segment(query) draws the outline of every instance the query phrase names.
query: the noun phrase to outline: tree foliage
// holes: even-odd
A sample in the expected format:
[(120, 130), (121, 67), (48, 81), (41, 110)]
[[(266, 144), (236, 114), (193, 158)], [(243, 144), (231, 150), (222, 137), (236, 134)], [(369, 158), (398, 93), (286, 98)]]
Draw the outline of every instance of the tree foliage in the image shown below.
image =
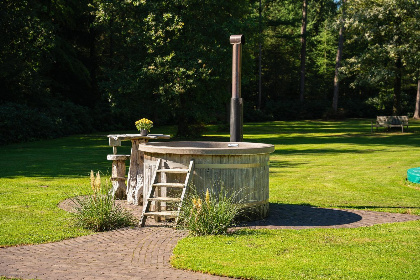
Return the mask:
[[(300, 90), (302, 1), (280, 0), (261, 0), (262, 23), (259, 27), (259, 0), (222, 1), (218, 0), (193, 1), (189, 0), (86, 0), (59, 1), (55, 0), (2, 0), (0, 7), (0, 105), (2, 109), (0, 129), (2, 135), (15, 135), (8, 141), (51, 137), (93, 130), (133, 129), (135, 120), (145, 117), (153, 120), (157, 124), (177, 124), (179, 136), (195, 136), (201, 133), (202, 124), (226, 122), (231, 84), (231, 48), (229, 35), (244, 34), (246, 39), (243, 49), (242, 96), (245, 101), (245, 120), (287, 119), (328, 117), (333, 97), (334, 70), (341, 16), (341, 2), (334, 0), (307, 0), (304, 99), (300, 102)], [(374, 116), (379, 113), (404, 113), (413, 112), (420, 66), (419, 2), (415, 0), (355, 0), (348, 2), (340, 77), (338, 108), (348, 117)], [(260, 41), (262, 46), (261, 105), (259, 101), (258, 61)], [(11, 118), (24, 112), (26, 117)], [(33, 124), (28, 119), (39, 120)]]
[(420, 3), (415, 0), (383, 0), (379, 1), (367, 0), (349, 1), (349, 16), (346, 21), (346, 27), (349, 33), (348, 42), (356, 51), (347, 60), (347, 65), (344, 69), (347, 75), (354, 75), (355, 79), (351, 86), (356, 87), (366, 85), (374, 86), (378, 89), (381, 99), (392, 100), (392, 112), (396, 114), (407, 113), (402, 111), (403, 106), (402, 99), (404, 80), (411, 81), (417, 81), (420, 63), (419, 56), (419, 27)]

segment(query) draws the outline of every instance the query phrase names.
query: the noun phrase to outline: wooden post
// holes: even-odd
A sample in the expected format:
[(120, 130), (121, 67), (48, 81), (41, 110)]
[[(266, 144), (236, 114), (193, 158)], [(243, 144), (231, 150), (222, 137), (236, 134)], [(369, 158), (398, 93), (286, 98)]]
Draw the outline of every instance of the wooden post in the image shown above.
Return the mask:
[(108, 155), (107, 158), (108, 160), (112, 160), (112, 175), (111, 179), (113, 188), (112, 190), (113, 194), (116, 199), (126, 199), (126, 182), (127, 178), (125, 177), (126, 173), (126, 168), (125, 161), (131, 157), (128, 155), (116, 155), (112, 154), (114, 155)]
[(144, 153), (137, 148), (141, 144), (146, 144), (148, 140), (142, 139), (132, 139), (132, 145), (129, 171), (127, 185), (127, 204), (141, 205), (141, 199), (143, 192), (143, 186), (144, 176), (143, 172), (144, 164)]

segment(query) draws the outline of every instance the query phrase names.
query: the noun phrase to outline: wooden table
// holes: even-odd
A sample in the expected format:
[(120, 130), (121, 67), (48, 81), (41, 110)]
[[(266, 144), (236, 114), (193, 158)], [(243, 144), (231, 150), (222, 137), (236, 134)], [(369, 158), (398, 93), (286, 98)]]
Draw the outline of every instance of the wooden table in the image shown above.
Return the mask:
[(150, 134), (146, 136), (142, 136), (139, 134), (122, 134), (118, 135), (108, 135), (109, 141), (109, 145), (113, 147), (113, 154), (116, 155), (117, 153), (117, 147), (121, 145), (121, 141), (131, 140), (132, 144), (130, 159), (130, 163), (126, 189), (127, 199), (127, 204), (139, 205), (141, 204), (142, 192), (143, 192), (144, 156), (143, 152), (139, 150), (139, 145), (145, 145), (149, 140), (160, 139), (170, 139), (170, 135), (158, 134)]

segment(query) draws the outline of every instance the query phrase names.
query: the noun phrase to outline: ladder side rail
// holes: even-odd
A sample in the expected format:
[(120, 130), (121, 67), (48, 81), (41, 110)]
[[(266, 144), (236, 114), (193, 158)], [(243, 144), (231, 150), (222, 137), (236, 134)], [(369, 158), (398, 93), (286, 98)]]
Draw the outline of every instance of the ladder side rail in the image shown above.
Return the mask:
[(191, 160), (189, 166), (184, 185), (184, 189), (183, 189), (180, 202), (178, 208), (178, 216), (176, 219), (176, 223), (178, 222), (179, 214), (181, 210), (183, 201), (187, 192), (188, 191), (191, 174), (193, 172), (194, 166), (194, 160)]
[(144, 227), (147, 216), (146, 217), (145, 213), (149, 212), (151, 204), (151, 200), (150, 199), (153, 193), (155, 188), (153, 185), (154, 184), (157, 177), (157, 170), (158, 170), (160, 165), (161, 159), (158, 159), (156, 165), (156, 167), (151, 180), (150, 183), (150, 185), (147, 196), (144, 198), (143, 199), (143, 206), (141, 219), (140, 223), (140, 227)]

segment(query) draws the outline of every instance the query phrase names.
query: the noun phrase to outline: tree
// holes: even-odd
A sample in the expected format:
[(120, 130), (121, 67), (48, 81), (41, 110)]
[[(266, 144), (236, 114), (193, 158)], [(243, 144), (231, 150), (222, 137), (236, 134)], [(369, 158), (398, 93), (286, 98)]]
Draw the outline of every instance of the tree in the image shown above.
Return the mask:
[(42, 9), (47, 8), (36, 1), (18, 1), (4, 0), (0, 6), (0, 85), (0, 103), (5, 102), (18, 102), (23, 103), (36, 104), (44, 95), (48, 94), (46, 90), (50, 81), (46, 73), (51, 63), (50, 54), (54, 44), (53, 29), (52, 25), (42, 19)]
[(409, 69), (418, 69), (419, 63), (418, 55), (419, 49), (418, 39), (412, 40), (418, 37), (418, 16), (420, 11), (418, 0), (383, 0), (379, 1), (367, 0), (355, 0), (348, 3), (348, 17), (345, 24), (349, 35), (349, 43), (356, 49), (361, 50), (346, 61), (345, 71), (356, 76), (353, 86), (359, 86), (365, 84), (376, 86), (384, 97), (390, 88), (392, 92), (392, 113), (398, 115), (402, 112), (402, 86), (404, 81), (410, 78)]
[(319, 0), (310, 2), (308, 14), (308, 30), (306, 74), (307, 80), (305, 87), (308, 93), (309, 91), (311, 100), (318, 100), (322, 102), (327, 106), (327, 100), (330, 100), (330, 93), (333, 87), (329, 81), (333, 80), (334, 60), (336, 52), (337, 39), (335, 35), (337, 26), (334, 22), (338, 11), (335, 1), (327, 0)]
[[(182, 136), (193, 136), (198, 133), (200, 123), (205, 122), (215, 121), (220, 113), (225, 111), (225, 105), (229, 98), (229, 90), (231, 82), (231, 45), (227, 43), (231, 34), (246, 34), (249, 28), (247, 20), (251, 6), (247, 0), (228, 2), (222, 0), (192, 1), (181, 1), (175, 5), (175, 13), (181, 20), (183, 24), (180, 30), (180, 36), (170, 44), (174, 55), (169, 64), (170, 78), (167, 89), (161, 93), (163, 98), (171, 100), (173, 114), (178, 123), (178, 134)], [(248, 63), (248, 56), (244, 51), (243, 58), (244, 69)]]
[(293, 100), (298, 98), (299, 92), (299, 55), (296, 55), (296, 50), (300, 48), (300, 36), (299, 31), (301, 26), (302, 14), (300, 2), (287, 0), (281, 1), (267, 1), (265, 4), (265, 27), (263, 33), (263, 46), (264, 52), (262, 53), (263, 85), (262, 83), (263, 90), (266, 94), (266, 101), (267, 105), (286, 100)]
[(341, 5), (342, 9), (342, 13), (340, 22), (339, 37), (336, 59), (335, 69), (334, 84), (333, 102), (332, 104), (333, 110), (336, 114), (338, 110), (338, 106), (339, 84), (339, 71), (341, 64), (342, 53), (343, 49), (344, 35), (344, 30), (345, 10), (346, 0), (342, 0), (342, 4)]
[(420, 78), (417, 82), (417, 92), (416, 97), (415, 110), (413, 118), (418, 119), (420, 119)]
[(301, 37), (301, 52), (300, 61), (301, 59), (300, 68), (300, 101), (302, 102), (304, 101), (305, 83), (305, 72), (306, 50), (306, 39), (307, 33), (306, 35), (307, 23), (307, 8), (308, 2), (307, 0), (303, 0), (302, 15)]

